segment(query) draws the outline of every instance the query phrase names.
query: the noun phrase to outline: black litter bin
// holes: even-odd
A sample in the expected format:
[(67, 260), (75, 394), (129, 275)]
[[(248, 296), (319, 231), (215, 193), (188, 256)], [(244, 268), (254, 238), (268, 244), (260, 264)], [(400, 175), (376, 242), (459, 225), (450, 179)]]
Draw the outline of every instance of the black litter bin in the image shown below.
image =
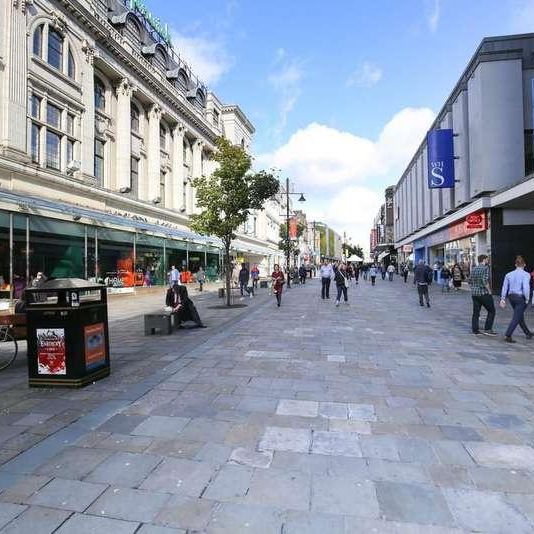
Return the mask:
[(109, 375), (110, 371), (109, 342), (107, 307), (107, 291), (105, 286), (88, 282), (81, 279), (66, 278), (49, 280), (37, 289), (28, 289), (27, 320), (27, 334), (29, 385), (36, 387), (80, 387)]

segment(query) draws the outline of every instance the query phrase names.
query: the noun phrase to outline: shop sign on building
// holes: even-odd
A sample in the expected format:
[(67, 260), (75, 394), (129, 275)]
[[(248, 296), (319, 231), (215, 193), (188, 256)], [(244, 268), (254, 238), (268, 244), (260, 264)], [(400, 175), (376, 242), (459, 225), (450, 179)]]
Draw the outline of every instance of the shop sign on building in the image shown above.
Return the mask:
[(165, 43), (170, 47), (172, 46), (170, 32), (167, 24), (162, 23), (159, 18), (155, 17), (148, 9), (142, 0), (129, 0), (129, 8), (142, 16), (148, 27), (147, 28), (151, 33), (155, 33), (159, 39)]
[(453, 133), (453, 129), (441, 129), (428, 132), (427, 136), (428, 158), (428, 186), (430, 189), (439, 188), (454, 188), (455, 183), (454, 170), (454, 154)]
[(485, 211), (480, 211), (468, 215), (463, 219), (453, 224), (449, 228), (450, 236), (450, 240), (456, 240), (483, 231), (487, 229), (487, 219)]

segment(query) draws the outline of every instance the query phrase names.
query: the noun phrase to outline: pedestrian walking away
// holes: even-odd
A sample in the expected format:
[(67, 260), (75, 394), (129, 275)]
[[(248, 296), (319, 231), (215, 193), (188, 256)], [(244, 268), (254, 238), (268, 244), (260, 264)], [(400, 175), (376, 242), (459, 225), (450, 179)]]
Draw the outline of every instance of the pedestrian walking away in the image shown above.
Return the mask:
[(252, 280), (252, 285), (253, 289), (257, 289), (258, 287), (258, 283), (260, 276), (260, 272), (258, 267), (257, 264), (254, 264), (250, 272)]
[(329, 293), (331, 280), (333, 277), (333, 270), (332, 266), (328, 261), (324, 260), (321, 265), (320, 269), (321, 283), (321, 299), (329, 299), (330, 297)]
[(377, 274), (378, 274), (378, 270), (376, 266), (374, 265), (372, 265), (369, 269), (369, 275), (371, 280), (372, 286), (375, 286)]
[(382, 280), (385, 280), (386, 275), (387, 271), (386, 266), (382, 264), (380, 267), (380, 271)]
[(505, 341), (511, 343), (515, 343), (512, 336), (518, 324), (528, 339), (532, 339), (532, 333), (526, 324), (524, 317), (525, 310), (528, 304), (530, 296), (530, 276), (525, 270), (526, 262), (522, 256), (517, 256), (515, 262), (516, 269), (506, 274), (501, 291), (501, 297), (500, 304), (501, 308), (505, 308), (507, 297), (513, 309), (513, 317), (505, 333)]
[(394, 275), (395, 271), (395, 268), (393, 264), (390, 264), (387, 269), (388, 277), (389, 281), (392, 282), (393, 280)]
[(247, 269), (245, 263), (241, 264), (241, 269), (239, 272), (238, 279), (240, 291), (241, 299), (245, 298), (244, 297), (244, 291), (248, 291), (248, 284), (250, 276), (249, 270)]
[(354, 273), (355, 283), (358, 284), (359, 282), (360, 268), (356, 265), (354, 265), (353, 271)]
[(480, 312), (482, 307), (486, 308), (487, 314), (485, 322), (483, 334), (490, 336), (498, 335), (493, 330), (493, 325), (495, 317), (495, 307), (489, 283), (489, 277), (488, 256), (484, 255), (478, 255), (478, 265), (472, 270), (469, 282), (473, 306), (472, 317), (472, 333), (476, 335), (480, 334), (479, 325)]
[(433, 271), (423, 260), (419, 260), (418, 264), (414, 271), (414, 283), (417, 287), (419, 299), (420, 306), (424, 306), (424, 301), (426, 302), (426, 306), (430, 308), (429, 292), (428, 290), (431, 283), (433, 279)]
[(282, 294), (283, 286), (285, 282), (285, 277), (278, 264), (274, 264), (274, 270), (271, 276), (272, 281), (272, 285), (273, 291), (276, 297), (277, 305), (279, 308), (281, 304), (281, 298)]
[(461, 288), (462, 282), (464, 278), (464, 275), (462, 270), (460, 266), (456, 263), (453, 267), (452, 270), (452, 274), (453, 286), (455, 290), (455, 291), (459, 291)]
[(335, 303), (336, 307), (340, 305), (341, 297), (343, 294), (345, 304), (349, 305), (348, 300), (348, 290), (347, 283), (346, 270), (344, 264), (342, 264), (338, 267), (334, 269), (334, 279), (336, 283), (337, 291), (337, 298)]
[(406, 264), (402, 264), (401, 267), (401, 274), (405, 283), (407, 283), (407, 280), (409, 272), (408, 266)]
[(306, 267), (305, 267), (303, 263), (299, 268), (299, 272), (298, 270), (300, 284), (305, 284), (307, 275)]
[(200, 266), (195, 276), (196, 279), (199, 285), (198, 291), (202, 292), (203, 290), (203, 285), (205, 284), (206, 280), (206, 276), (205, 272), (202, 267), (203, 266)]
[(441, 270), (441, 281), (442, 291), (443, 293), (446, 289), (450, 293), (451, 271), (445, 264)]

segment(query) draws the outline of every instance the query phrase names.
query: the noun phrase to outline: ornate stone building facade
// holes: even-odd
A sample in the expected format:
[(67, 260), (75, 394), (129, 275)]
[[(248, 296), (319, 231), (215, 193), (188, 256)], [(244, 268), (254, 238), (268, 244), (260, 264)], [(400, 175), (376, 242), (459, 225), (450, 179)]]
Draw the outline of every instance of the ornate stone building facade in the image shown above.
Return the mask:
[[(222, 135), (249, 150), (254, 128), (238, 106), (223, 105), (198, 79), (171, 45), (167, 31), (140, 0), (6, 0), (0, 4), (0, 260), (0, 284), (14, 296), (17, 276), (22, 286), (39, 269), (47, 274), (107, 278), (117, 286), (162, 282), (171, 262), (192, 271), (201, 263), (214, 273), (220, 260), (217, 240), (199, 236), (188, 231), (188, 216), (198, 210), (192, 178), (213, 171), (212, 155), (216, 138)], [(274, 254), (266, 239), (258, 232), (240, 236), (238, 254), (252, 253), (256, 262)]]

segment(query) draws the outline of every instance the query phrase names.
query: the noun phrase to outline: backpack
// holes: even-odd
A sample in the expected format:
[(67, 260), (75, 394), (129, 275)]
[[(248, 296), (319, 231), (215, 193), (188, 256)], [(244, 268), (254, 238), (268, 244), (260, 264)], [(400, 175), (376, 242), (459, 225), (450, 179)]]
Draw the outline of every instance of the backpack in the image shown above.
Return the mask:
[(433, 271), (429, 268), (428, 267), (425, 271), (425, 279), (428, 284), (431, 284), (433, 281)]

